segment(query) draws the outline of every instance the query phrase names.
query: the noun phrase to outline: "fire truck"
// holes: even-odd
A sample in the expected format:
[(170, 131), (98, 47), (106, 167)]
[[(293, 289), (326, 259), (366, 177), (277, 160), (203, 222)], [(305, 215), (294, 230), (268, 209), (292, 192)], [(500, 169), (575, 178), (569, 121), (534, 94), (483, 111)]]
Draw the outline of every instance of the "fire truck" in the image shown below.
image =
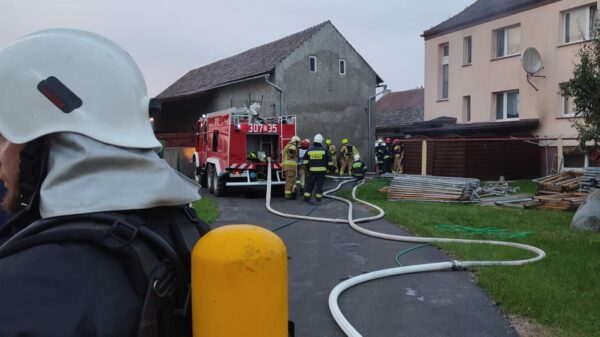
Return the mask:
[(242, 108), (231, 108), (202, 116), (197, 122), (195, 129), (195, 151), (193, 158), (196, 180), (211, 193), (221, 197), (228, 187), (259, 186), (266, 186), (268, 169), (267, 158), (271, 157), (272, 167), (272, 185), (285, 185), (285, 180), (283, 175), (281, 153), (283, 148), (296, 133), (296, 116), (259, 117), (254, 109)]

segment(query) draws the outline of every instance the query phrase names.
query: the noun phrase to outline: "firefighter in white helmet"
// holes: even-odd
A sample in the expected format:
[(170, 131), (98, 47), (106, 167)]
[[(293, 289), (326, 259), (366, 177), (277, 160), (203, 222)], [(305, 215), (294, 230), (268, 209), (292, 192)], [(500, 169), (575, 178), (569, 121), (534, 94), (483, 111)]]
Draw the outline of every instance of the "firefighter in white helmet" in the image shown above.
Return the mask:
[[(164, 336), (189, 335), (189, 323), (172, 308), (183, 308), (188, 294), (189, 262), (189, 246), (208, 230), (186, 205), (199, 198), (197, 186), (174, 171), (155, 153), (161, 146), (155, 137), (149, 119), (149, 109), (159, 111), (159, 103), (148, 97), (143, 77), (133, 59), (114, 42), (92, 33), (67, 29), (54, 29), (31, 34), (0, 51), (0, 176), (9, 190), (1, 205), (15, 215), (0, 230), (0, 299), (0, 336)], [(170, 330), (163, 321), (179, 330)]]
[(297, 136), (293, 136), (289, 142), (283, 149), (283, 159), (282, 163), (283, 167), (283, 171), (285, 176), (285, 198), (289, 200), (295, 199), (296, 193), (296, 185), (297, 167), (299, 151), (298, 150), (298, 146), (300, 142), (300, 138)]
[(311, 199), (314, 190), (314, 195), (317, 202), (321, 202), (323, 190), (323, 186), (328, 169), (333, 166), (330, 153), (323, 147), (324, 140), (322, 134), (317, 134), (314, 138), (313, 145), (306, 153), (304, 157), (303, 162), (306, 168), (308, 175), (305, 187), (303, 200), (307, 202)]

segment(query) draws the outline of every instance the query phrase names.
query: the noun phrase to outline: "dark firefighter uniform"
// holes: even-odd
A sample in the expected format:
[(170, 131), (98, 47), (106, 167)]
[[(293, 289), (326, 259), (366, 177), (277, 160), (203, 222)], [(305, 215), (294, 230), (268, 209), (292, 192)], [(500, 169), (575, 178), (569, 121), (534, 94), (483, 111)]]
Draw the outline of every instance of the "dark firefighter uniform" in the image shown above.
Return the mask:
[(377, 163), (378, 173), (383, 173), (384, 171), (384, 161), (385, 149), (385, 145), (382, 141), (377, 144), (376, 151), (376, 155)]
[(283, 148), (283, 170), (285, 177), (285, 199), (291, 199), (295, 197), (297, 167), (298, 157), (298, 149), (295, 143), (290, 142)]
[(352, 176), (358, 180), (362, 180), (364, 178), (367, 168), (365, 163), (361, 160), (357, 160), (353, 162), (352, 167)]
[(384, 150), (384, 160), (383, 158), (384, 173), (391, 173), (392, 166), (393, 160), (393, 145), (390, 143), (386, 142)]
[(330, 153), (324, 149), (322, 145), (318, 143), (314, 143), (312, 147), (305, 154), (303, 162), (306, 168), (308, 175), (304, 192), (304, 200), (309, 201), (312, 195), (313, 189), (315, 189), (315, 197), (318, 202), (320, 202), (322, 198), (323, 186), (325, 180), (325, 176), (329, 167), (333, 166), (331, 159)]

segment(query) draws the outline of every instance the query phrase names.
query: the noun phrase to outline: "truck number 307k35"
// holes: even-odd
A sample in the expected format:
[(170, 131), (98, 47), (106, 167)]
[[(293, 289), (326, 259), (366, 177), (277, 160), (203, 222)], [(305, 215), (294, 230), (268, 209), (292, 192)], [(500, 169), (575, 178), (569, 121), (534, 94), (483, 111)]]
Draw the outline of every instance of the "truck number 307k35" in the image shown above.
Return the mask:
[(249, 124), (249, 131), (247, 132), (254, 133), (277, 133), (277, 125), (275, 124)]

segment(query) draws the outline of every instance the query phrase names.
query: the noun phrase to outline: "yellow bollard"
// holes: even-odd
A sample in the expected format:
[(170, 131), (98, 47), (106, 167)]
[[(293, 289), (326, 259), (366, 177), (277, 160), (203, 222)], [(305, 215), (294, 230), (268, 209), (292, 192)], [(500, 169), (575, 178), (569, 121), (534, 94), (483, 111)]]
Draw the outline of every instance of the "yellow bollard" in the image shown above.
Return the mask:
[(279, 237), (264, 228), (250, 225), (231, 225), (218, 228), (205, 235), (195, 246), (192, 253), (192, 313), (194, 337), (288, 337), (287, 254), (285, 245)]

